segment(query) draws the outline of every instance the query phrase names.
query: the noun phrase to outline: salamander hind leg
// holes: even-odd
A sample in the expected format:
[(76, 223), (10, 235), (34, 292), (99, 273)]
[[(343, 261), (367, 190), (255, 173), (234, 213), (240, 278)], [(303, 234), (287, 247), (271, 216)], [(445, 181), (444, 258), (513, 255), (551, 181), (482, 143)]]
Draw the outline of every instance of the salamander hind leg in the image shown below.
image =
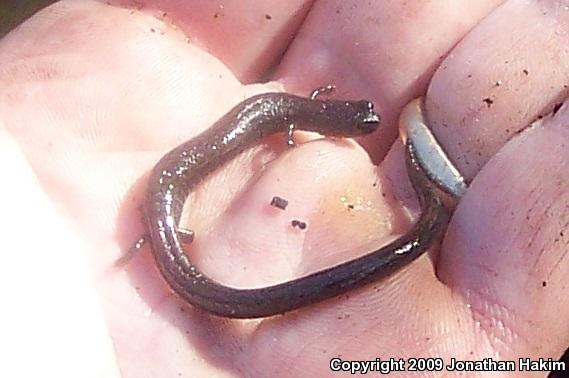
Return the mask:
[(287, 146), (291, 147), (295, 147), (296, 145), (295, 140), (294, 142), (293, 136), (295, 128), (294, 124), (290, 124), (286, 132), (285, 133), (285, 139)]
[(143, 247), (147, 244), (150, 239), (149, 234), (144, 234), (127, 250), (125, 254), (124, 254), (115, 261), (115, 266), (122, 267), (132, 260), (133, 257), (141, 251)]

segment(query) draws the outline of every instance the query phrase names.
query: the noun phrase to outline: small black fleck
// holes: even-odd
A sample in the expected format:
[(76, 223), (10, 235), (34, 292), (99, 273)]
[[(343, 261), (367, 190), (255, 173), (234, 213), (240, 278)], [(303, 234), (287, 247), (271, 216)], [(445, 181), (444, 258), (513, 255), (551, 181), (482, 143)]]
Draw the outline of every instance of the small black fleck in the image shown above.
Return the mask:
[(306, 229), (307, 225), (306, 223), (298, 220), (293, 220), (292, 219), (291, 224), (293, 227), (297, 227), (302, 230)]
[(150, 32), (155, 33), (156, 30), (153, 28), (152, 29), (151, 27)]
[(493, 99), (486, 97), (488, 98), (484, 98), (483, 101), (487, 106), (489, 108), (491, 107), (494, 102), (494, 100), (491, 100)]
[(271, 20), (272, 18), (273, 17), (269, 14), (265, 14), (265, 19), (267, 20)]
[(522, 71), (526, 76), (530, 74), (529, 73), (528, 69), (523, 69), (523, 71)]
[(220, 18), (218, 17), (220, 16), (219, 13), (215, 13), (213, 16), (214, 19)]
[(559, 111), (563, 104), (564, 103), (556, 103), (553, 108), (553, 115), (554, 115)]
[(547, 282), (546, 281), (542, 281), (542, 287), (546, 287), (547, 286)]
[(352, 210), (356, 207), (352, 204), (348, 204), (347, 206), (349, 210)]
[(271, 201), (270, 204), (272, 206), (278, 208), (282, 210), (285, 210), (288, 205), (288, 201), (287, 200), (277, 196), (274, 196)]

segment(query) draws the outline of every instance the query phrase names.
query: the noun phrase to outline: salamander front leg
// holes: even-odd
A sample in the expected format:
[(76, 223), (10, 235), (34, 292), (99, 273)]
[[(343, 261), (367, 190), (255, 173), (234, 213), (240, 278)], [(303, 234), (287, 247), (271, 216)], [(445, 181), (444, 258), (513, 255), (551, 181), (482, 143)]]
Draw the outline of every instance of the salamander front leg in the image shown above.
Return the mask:
[(336, 89), (335, 85), (331, 84), (328, 84), (328, 85), (318, 88), (313, 91), (309, 97), (312, 101), (323, 95), (328, 95), (332, 94), (335, 90)]

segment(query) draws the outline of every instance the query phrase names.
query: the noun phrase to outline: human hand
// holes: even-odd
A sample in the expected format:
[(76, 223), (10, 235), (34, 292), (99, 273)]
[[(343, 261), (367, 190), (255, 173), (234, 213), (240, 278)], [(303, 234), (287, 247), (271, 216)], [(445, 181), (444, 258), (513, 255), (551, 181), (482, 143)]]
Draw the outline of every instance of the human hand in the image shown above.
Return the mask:
[[(16, 311), (2, 332), (10, 351), (6, 371), (34, 359), (28, 368), (85, 376), (86, 365), (98, 367), (91, 375), (160, 376), (328, 376), (330, 358), (355, 359), (435, 357), (477, 360), (487, 357), (503, 360), (559, 356), (566, 346), (567, 302), (563, 293), (568, 239), (567, 128), (563, 126), (568, 114), (564, 108), (542, 125), (507, 140), (566, 97), (569, 68), (563, 59), (567, 14), (559, 3), (509, 3), (495, 10), (500, 1), (416, 3), (396, 2), (316, 2), (304, 20), (310, 2), (240, 2), (208, 5), (164, 0), (160, 10), (150, 11), (152, 1), (139, 1), (136, 10), (90, 1), (63, 1), (45, 10), (0, 42), (0, 118), (6, 210), (3, 299)], [(288, 151), (278, 137), (238, 158), (196, 192), (188, 222), (198, 235), (190, 250), (194, 262), (218, 281), (237, 286), (261, 286), (305, 274), (359, 255), (406, 231), (415, 205), (396, 138), (398, 113), (409, 100), (426, 92), (427, 110), (435, 134), (468, 179), (476, 178), (454, 215), (440, 253), (425, 256), (391, 278), (345, 296), (262, 322), (229, 322), (183, 306), (165, 287), (147, 250), (134, 257), (123, 269), (114, 264), (144, 231), (137, 209), (143, 199), (145, 175), (164, 152), (208, 127), (232, 105), (253, 94), (280, 89), (302, 94), (331, 81), (338, 87), (338, 97), (373, 99), (384, 118), (380, 132), (361, 141), (380, 166), (374, 168), (362, 149), (317, 140)], [(267, 213), (266, 203), (280, 192), (291, 202), (285, 213)], [(308, 220), (309, 228), (303, 233), (286, 227), (292, 216)], [(258, 82), (272, 65), (274, 83), (243, 86), (238, 80)], [(440, 376), (441, 372), (424, 372), (424, 376)]]

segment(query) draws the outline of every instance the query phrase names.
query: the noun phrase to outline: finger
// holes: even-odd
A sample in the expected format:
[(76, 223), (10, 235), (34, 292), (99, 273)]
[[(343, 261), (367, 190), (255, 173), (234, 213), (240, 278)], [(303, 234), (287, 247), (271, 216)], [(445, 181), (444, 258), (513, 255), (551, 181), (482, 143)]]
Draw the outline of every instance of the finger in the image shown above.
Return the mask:
[[(47, 134), (60, 129), (59, 123), (73, 124), (72, 135), (60, 137), (79, 138), (87, 148), (107, 150), (129, 149), (136, 152), (143, 145), (147, 148), (160, 149), (190, 132), (195, 135), (223, 113), (224, 109), (212, 113), (211, 102), (221, 107), (237, 102), (243, 94), (239, 92), (241, 86), (224, 66), (213, 57), (185, 43), (183, 34), (168, 28), (164, 22), (143, 14), (132, 15), (130, 11), (91, 1), (63, 1), (43, 10), (4, 39), (0, 45), (0, 58), (2, 62), (2, 81), (11, 88), (4, 98), (6, 106), (35, 107), (37, 111), (27, 113), (30, 118), (11, 123), (27, 124), (35, 117), (43, 116)], [(194, 122), (188, 125), (188, 114), (192, 113)], [(34, 89), (35, 97), (25, 96)], [(83, 119), (77, 119), (77, 108)], [(183, 128), (170, 125), (187, 125)], [(161, 137), (156, 139), (159, 130)]]
[(508, 1), (488, 17), (460, 43), (443, 63), (433, 78), (427, 97), (427, 109), (430, 123), (435, 134), (458, 168), (468, 179), (472, 179), (488, 159), (495, 154), (506, 141), (541, 115), (551, 111), (556, 103), (563, 100), (569, 92), (569, 60), (564, 58), (567, 54), (567, 43), (566, 34), (569, 26), (569, 15), (563, 3), (552, 1), (532, 1), (528, 2)]
[(471, 309), (474, 318), (496, 351), (503, 356), (545, 358), (558, 358), (563, 352), (569, 338), (566, 325), (569, 320), (569, 302), (566, 295), (566, 279), (569, 269), (567, 254), (569, 250), (569, 185), (566, 176), (569, 159), (569, 112), (564, 108), (556, 117), (513, 139), (489, 160), (472, 184), (456, 211), (446, 238), (438, 270), (439, 276), (461, 299)]
[[(559, 357), (565, 337), (561, 324), (566, 323), (564, 303), (554, 304), (559, 298), (561, 289), (556, 282), (557, 271), (564, 272), (567, 265), (563, 258), (566, 248), (555, 241), (566, 226), (566, 188), (554, 178), (560, 176), (559, 169), (567, 162), (565, 133), (559, 129), (566, 116), (559, 116), (533, 131), (526, 132), (503, 147), (508, 139), (553, 107), (566, 93), (568, 70), (564, 63), (553, 63), (553, 57), (565, 54), (566, 39), (561, 37), (567, 24), (567, 15), (562, 4), (554, 2), (521, 2), (511, 1), (499, 8), (471, 32), (456, 48), (434, 76), (427, 98), (429, 120), (450, 156), (470, 179), (483, 167), (454, 216), (440, 257), (438, 274), (473, 310), (474, 317), (497, 351), (514, 356), (525, 355)], [(553, 323), (548, 314), (554, 306), (557, 319)], [(490, 38), (494, 43), (482, 43)], [(534, 327), (530, 333), (528, 323)]]
[(346, 1), (317, 1), (278, 70), (276, 77), (290, 89), (304, 91), (329, 83), (337, 84), (338, 97), (366, 97), (378, 104), (382, 117), (382, 125), (377, 133), (365, 142), (375, 161), (380, 161), (390, 147), (397, 133), (397, 116), (402, 107), (413, 98), (424, 93), (432, 74), (444, 56), (463, 36), (472, 27), (502, 1), (496, 0), (472, 2), (441, 1), (429, 2), (410, 2), (390, 1), (372, 2)]
[[(266, 72), (281, 56), (296, 33), (312, 4), (312, 0), (279, 1), (275, 0), (255, 1), (187, 1), (171, 0), (158, 2), (151, 0), (136, 1), (136, 12), (149, 13), (164, 21), (172, 27), (179, 28), (184, 32), (191, 43), (207, 51), (221, 60), (243, 82), (253, 82), (263, 78)], [(132, 7), (134, 2), (128, 0), (118, 0), (111, 3)]]

